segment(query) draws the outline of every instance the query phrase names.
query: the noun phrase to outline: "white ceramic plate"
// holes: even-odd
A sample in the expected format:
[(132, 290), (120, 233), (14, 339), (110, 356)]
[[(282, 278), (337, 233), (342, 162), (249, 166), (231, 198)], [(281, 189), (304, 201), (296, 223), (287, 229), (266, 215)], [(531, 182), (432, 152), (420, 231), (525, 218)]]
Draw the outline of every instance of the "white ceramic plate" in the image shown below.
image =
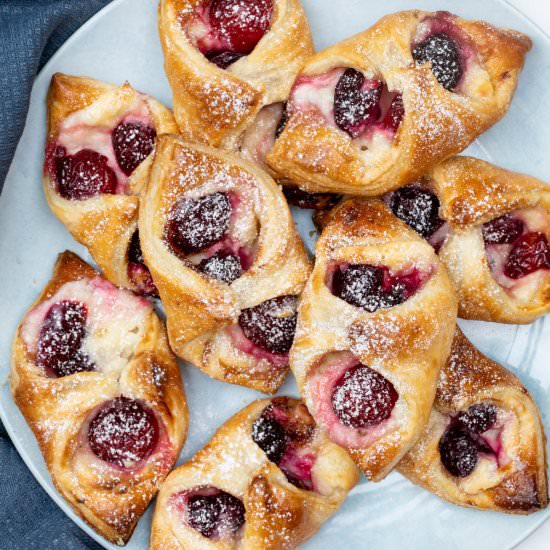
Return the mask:
[[(48, 209), (40, 186), (45, 132), (45, 97), (51, 75), (56, 71), (90, 76), (118, 84), (125, 80), (169, 105), (172, 97), (164, 72), (157, 31), (156, 0), (116, 0), (82, 27), (54, 56), (35, 81), (27, 123), (0, 199), (0, 302), (2, 309), (0, 340), (0, 415), (19, 452), (39, 482), (69, 517), (106, 548), (115, 549), (84, 524), (55, 491), (32, 433), (12, 401), (8, 383), (11, 340), (19, 320), (49, 278), (56, 253), (69, 248), (90, 260), (86, 250), (76, 243)], [(361, 0), (304, 0), (318, 49), (365, 29), (386, 13), (418, 7), (429, 10), (448, 9), (465, 17), (485, 19), (495, 24), (524, 31), (534, 39), (535, 47), (528, 60), (514, 103), (506, 118), (471, 147), (469, 153), (515, 170), (525, 171), (542, 178), (550, 173), (550, 109), (550, 38), (503, 0), (448, 0), (413, 2), (402, 0), (369, 1)], [(516, 517), (456, 508), (419, 489), (395, 473), (379, 484), (359, 483), (340, 510), (305, 547), (323, 550), (339, 546), (347, 549), (394, 550), (406, 545), (409, 550), (440, 548), (447, 550), (503, 550), (512, 548), (532, 532), (550, 515), (550, 510), (527, 517)], [(461, 323), (466, 333), (484, 352), (517, 372), (540, 406), (545, 424), (550, 429), (550, 370), (546, 366), (550, 345), (550, 325), (543, 319), (530, 326), (522, 327), (470, 322)], [(182, 366), (191, 414), (190, 433), (179, 462), (187, 460), (210, 439), (217, 427), (238, 410), (260, 395), (256, 392), (214, 381), (190, 366)], [(152, 507), (140, 521), (127, 549), (147, 549)], [(308, 233), (311, 226), (306, 214), (299, 212), (295, 216), (310, 249), (313, 243)], [(280, 393), (298, 394), (291, 376)]]

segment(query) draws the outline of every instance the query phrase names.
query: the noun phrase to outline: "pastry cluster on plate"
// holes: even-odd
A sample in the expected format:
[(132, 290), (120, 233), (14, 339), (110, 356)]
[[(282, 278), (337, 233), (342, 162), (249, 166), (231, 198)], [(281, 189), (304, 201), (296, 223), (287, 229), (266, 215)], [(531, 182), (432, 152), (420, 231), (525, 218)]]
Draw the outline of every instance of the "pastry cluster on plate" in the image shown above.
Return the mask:
[[(548, 506), (545, 436), (536, 404), (513, 373), (478, 352), (455, 325), (459, 318), (525, 324), (550, 311), (550, 192), (544, 183), (458, 154), (507, 112), (531, 41), (527, 36), (442, 12), (409, 11), (389, 15), (364, 32), (314, 55), (308, 23), (299, 0), (160, 0), (159, 26), (166, 71), (174, 96), (174, 113), (126, 83), (118, 87), (88, 78), (55, 74), (49, 91), (44, 189), (49, 206), (78, 242), (86, 246), (103, 275), (68, 251), (59, 256), (51, 280), (19, 325), (13, 348), (12, 390), (16, 402), (35, 434), (57, 489), (80, 516), (109, 541), (124, 545), (151, 499), (159, 492), (151, 532), (151, 549), (292, 549), (307, 539), (335, 512), (362, 473), (376, 482), (395, 469), (425, 489), (452, 503), (508, 513), (531, 513)], [(171, 472), (186, 438), (188, 413), (176, 355), (216, 379), (274, 394), (292, 369), (303, 400), (280, 396), (252, 403), (222, 426), (203, 450)], [(288, 203), (313, 210), (320, 233), (314, 261), (309, 258), (292, 219)], [(166, 329), (154, 311), (152, 297), (159, 297), (166, 314)]]

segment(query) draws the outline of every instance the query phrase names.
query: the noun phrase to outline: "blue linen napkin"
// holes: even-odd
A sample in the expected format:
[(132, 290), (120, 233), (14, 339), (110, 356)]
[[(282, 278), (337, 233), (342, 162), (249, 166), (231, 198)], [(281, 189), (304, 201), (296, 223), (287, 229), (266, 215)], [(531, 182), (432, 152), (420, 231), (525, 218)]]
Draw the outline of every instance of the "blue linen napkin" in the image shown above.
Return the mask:
[[(1, 191), (8, 168), (24, 126), (33, 79), (42, 66), (70, 35), (74, 32), (90, 17), (111, 0), (0, 0), (0, 187)], [(0, 548), (14, 550), (67, 550), (100, 550), (100, 546), (93, 541), (70, 520), (63, 513), (37, 483), (18, 455), (3, 427), (0, 423), (0, 526)]]

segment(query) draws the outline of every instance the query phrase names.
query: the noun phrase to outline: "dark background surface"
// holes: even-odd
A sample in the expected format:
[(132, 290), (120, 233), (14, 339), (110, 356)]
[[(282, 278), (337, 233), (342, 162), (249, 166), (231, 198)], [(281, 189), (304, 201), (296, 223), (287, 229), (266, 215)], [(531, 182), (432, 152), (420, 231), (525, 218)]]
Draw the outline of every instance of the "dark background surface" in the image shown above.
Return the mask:
[[(36, 74), (59, 47), (90, 17), (111, 0), (0, 0), (0, 191), (25, 123), (31, 87)], [(19, 457), (3, 427), (0, 422), (0, 524), (2, 531), (0, 538), (0, 548), (8, 550), (48, 550), (53, 549), (100, 550), (100, 546), (93, 541), (70, 520), (65, 515), (42, 489)]]

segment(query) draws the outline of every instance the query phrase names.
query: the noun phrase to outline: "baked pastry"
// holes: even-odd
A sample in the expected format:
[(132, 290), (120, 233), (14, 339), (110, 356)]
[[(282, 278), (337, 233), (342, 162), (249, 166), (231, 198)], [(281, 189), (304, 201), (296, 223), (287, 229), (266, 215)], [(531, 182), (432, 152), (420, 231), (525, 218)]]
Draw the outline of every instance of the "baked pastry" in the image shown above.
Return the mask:
[(117, 286), (148, 294), (156, 294), (149, 272), (143, 263), (137, 226), (139, 195), (146, 182), (157, 134), (173, 132), (177, 129), (170, 111), (150, 97), (136, 91), (127, 83), (119, 87), (88, 78), (70, 76), (58, 73), (52, 77), (47, 100), (48, 114), (48, 130), (44, 171), (44, 192), (51, 209), (78, 242), (86, 246), (106, 277)]
[(239, 144), (238, 150), (241, 157), (257, 164), (267, 171), (282, 187), (285, 197), (290, 205), (303, 209), (312, 209), (316, 211), (325, 211), (334, 206), (340, 199), (341, 195), (330, 193), (310, 193), (293, 184), (270, 168), (266, 163), (266, 155), (272, 147), (286, 124), (286, 102), (269, 105), (262, 109), (254, 121), (244, 132)]
[(175, 117), (184, 139), (236, 150), (243, 134), (255, 121), (257, 116), (270, 116), (272, 111), (282, 112), (282, 104), (287, 98), (294, 78), (305, 61), (314, 51), (308, 22), (299, 0), (172, 0), (160, 0), (159, 29), (164, 55), (166, 73), (173, 91)]
[(298, 314), (298, 324), (290, 358), (290, 364), (305, 402), (316, 422), (332, 441), (344, 447), (369, 479), (377, 481), (387, 475), (422, 433), (433, 403), (439, 371), (448, 357), (456, 320), (456, 299), (445, 269), (430, 246), (391, 213), (380, 200), (349, 199), (335, 209), (317, 244), (314, 270), (303, 292)]
[(331, 47), (310, 58), (296, 80), (289, 96), (286, 125), (267, 157), (267, 162), (274, 170), (311, 192), (332, 192), (356, 195), (376, 196), (414, 180), (435, 164), (461, 151), (485, 130), (502, 118), (510, 104), (525, 57), (532, 45), (529, 38), (517, 32), (498, 29), (484, 22), (465, 20), (446, 12), (405, 11), (384, 17), (370, 29)]
[(511, 323), (529, 323), (550, 310), (550, 188), (544, 183), (534, 178), (505, 170), (476, 159), (465, 157), (455, 157), (433, 168), (424, 178), (391, 194), (386, 199), (394, 213), (427, 239), (439, 252), (439, 256), (447, 268), (459, 295), (459, 316), (464, 318)]
[(358, 480), (358, 470), (345, 451), (333, 443), (319, 430), (302, 402), (288, 397), (279, 397), (254, 402), (231, 418), (217, 432), (208, 445), (187, 462), (170, 474), (160, 490), (153, 520), (150, 550), (203, 549), (226, 549), (289, 550), (295, 548), (314, 534), (337, 509)]
[(168, 346), (164, 327), (148, 300), (113, 286), (73, 253), (65, 252), (59, 256), (51, 279), (18, 327), (13, 346), (11, 384), (14, 400), (34, 432), (55, 486), (75, 511), (94, 529), (109, 541), (121, 545), (127, 542), (141, 516), (175, 462), (185, 440), (188, 422), (187, 408), (178, 365)]
[(311, 266), (282, 193), (270, 176), (253, 164), (245, 162), (236, 155), (204, 146), (189, 144), (174, 136), (159, 137), (151, 175), (140, 213), (139, 225), (144, 255), (165, 308), (170, 345), (177, 355), (195, 365), (214, 378), (274, 393), (288, 373), (288, 354), (294, 335), (298, 297), (311, 271)]
[(425, 431), (418, 443), (399, 464), (398, 470), (415, 483), (454, 504), (509, 513), (523, 514), (537, 511), (548, 506), (546, 440), (538, 409), (528, 392), (513, 374), (478, 351), (457, 328), (450, 359), (441, 371), (435, 404)]

